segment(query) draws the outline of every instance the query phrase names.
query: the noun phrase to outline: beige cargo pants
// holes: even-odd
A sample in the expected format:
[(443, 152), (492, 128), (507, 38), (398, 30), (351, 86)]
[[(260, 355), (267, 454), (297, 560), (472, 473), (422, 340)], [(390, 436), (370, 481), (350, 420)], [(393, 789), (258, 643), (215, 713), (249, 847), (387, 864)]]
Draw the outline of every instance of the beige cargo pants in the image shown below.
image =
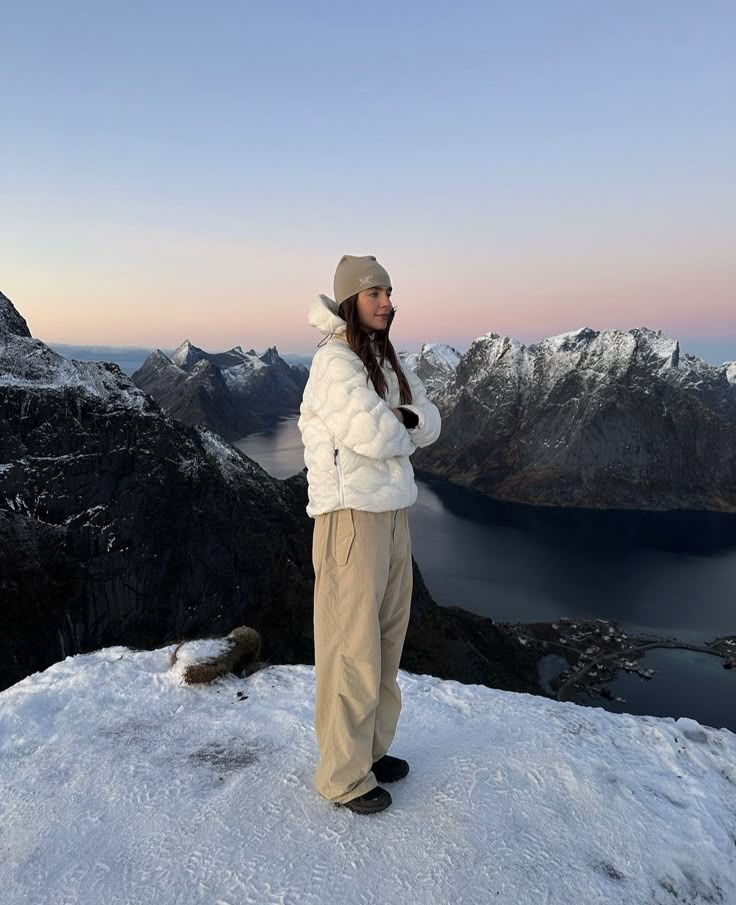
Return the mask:
[(313, 562), (315, 574), (314, 621), (316, 685), (314, 722), (320, 758), (315, 774), (315, 787), (322, 796), (334, 802), (345, 802), (377, 786), (372, 764), (386, 753), (394, 737), (401, 708), (401, 696), (397, 675), (409, 619), (413, 579), (408, 513), (407, 507), (378, 513), (356, 509), (341, 509), (316, 515), (313, 539)]

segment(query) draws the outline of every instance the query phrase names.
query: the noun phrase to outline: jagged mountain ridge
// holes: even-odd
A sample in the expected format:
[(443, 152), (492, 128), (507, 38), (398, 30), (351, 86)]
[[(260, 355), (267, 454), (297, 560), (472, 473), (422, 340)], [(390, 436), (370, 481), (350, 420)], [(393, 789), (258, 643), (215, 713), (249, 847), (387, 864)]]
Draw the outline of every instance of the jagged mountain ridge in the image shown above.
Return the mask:
[(736, 511), (736, 461), (732, 453), (736, 440), (736, 361), (715, 367), (692, 355), (680, 353), (679, 343), (661, 332), (645, 328), (599, 331), (586, 327), (541, 340), (530, 346), (492, 332), (476, 339), (444, 382), (431, 395), (443, 414), (443, 434), (433, 446), (416, 451), (414, 467), (470, 485), (495, 498), (531, 504), (604, 508), (675, 509), (682, 508)]
[[(115, 365), (88, 363), (81, 369), (35, 340), (9, 299), (0, 293), (0, 595), (5, 627), (0, 639), (0, 690), (63, 657), (112, 644), (150, 647), (178, 639), (225, 632), (244, 622), (258, 629), (264, 640), (264, 657), (278, 663), (313, 663), (313, 611), (312, 520), (306, 515), (307, 489), (305, 471), (281, 482), (205, 426), (191, 427), (170, 416)], [(535, 658), (507, 630), (464, 610), (439, 608), (429, 595), (415, 562), (412, 613), (402, 664), (413, 671), (530, 692), (540, 692)]]
[(271, 347), (260, 356), (252, 349), (246, 354), (239, 345), (223, 353), (209, 353), (195, 346), (187, 338), (169, 358), (161, 349), (155, 350), (131, 377), (135, 384), (152, 396), (173, 416), (191, 425), (200, 424), (207, 426), (229, 440), (236, 440), (271, 423), (280, 416), (297, 412), (309, 372), (302, 364), (289, 365), (280, 358), (276, 347)]

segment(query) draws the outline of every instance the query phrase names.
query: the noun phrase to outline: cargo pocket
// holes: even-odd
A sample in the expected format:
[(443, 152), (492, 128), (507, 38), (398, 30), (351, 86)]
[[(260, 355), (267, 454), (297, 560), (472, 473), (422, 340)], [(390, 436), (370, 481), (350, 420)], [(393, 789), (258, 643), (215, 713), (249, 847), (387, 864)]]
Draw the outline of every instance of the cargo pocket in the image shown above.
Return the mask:
[(335, 534), (335, 560), (338, 565), (346, 565), (352, 547), (355, 534), (355, 530), (353, 516), (353, 510), (349, 508), (337, 510), (337, 522)]

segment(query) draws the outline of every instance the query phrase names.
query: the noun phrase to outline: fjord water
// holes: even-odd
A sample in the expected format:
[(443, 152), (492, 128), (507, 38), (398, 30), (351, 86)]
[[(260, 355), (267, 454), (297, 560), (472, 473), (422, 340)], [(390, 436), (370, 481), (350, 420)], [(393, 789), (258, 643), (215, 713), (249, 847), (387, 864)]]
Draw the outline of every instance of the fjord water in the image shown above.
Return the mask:
[[(409, 511), (413, 553), (433, 598), (441, 605), (457, 605), (500, 622), (553, 622), (566, 615), (572, 619), (597, 618), (620, 622), (625, 632), (671, 637), (700, 644), (719, 635), (736, 634), (736, 517), (720, 513), (599, 511), (500, 503), (452, 483), (417, 473), (418, 499)], [(719, 657), (689, 651), (656, 649), (639, 659), (643, 667), (657, 670), (651, 681), (623, 673), (608, 687), (625, 702), (589, 698), (585, 701), (612, 711), (679, 717), (687, 715), (708, 725), (736, 730), (736, 669), (725, 670)], [(273, 427), (242, 439), (236, 445), (276, 477), (285, 478), (304, 469), (303, 449), (295, 415)]]

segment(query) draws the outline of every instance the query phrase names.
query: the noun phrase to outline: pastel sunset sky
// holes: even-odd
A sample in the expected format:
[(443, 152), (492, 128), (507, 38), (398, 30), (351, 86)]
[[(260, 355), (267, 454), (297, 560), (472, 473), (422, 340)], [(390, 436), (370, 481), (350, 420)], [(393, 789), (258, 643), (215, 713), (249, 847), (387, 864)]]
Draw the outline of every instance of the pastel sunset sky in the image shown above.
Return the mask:
[(174, 347), (186, 338), (209, 350), (277, 346), (282, 353), (311, 353), (320, 337), (305, 321), (309, 304), (319, 291), (331, 295), (334, 269), (341, 254), (375, 254), (392, 276), (397, 313), (391, 335), (397, 348), (413, 350), (428, 341), (450, 343), (463, 352), (476, 336), (492, 331), (528, 342), (580, 327), (628, 329), (643, 325), (680, 339), (681, 348), (717, 363), (736, 358), (736, 7), (732, 0), (531, 0), (345, 2), (241, 0), (9, 2), (3, 4), (0, 287), (25, 316), (34, 335), (47, 342)]

